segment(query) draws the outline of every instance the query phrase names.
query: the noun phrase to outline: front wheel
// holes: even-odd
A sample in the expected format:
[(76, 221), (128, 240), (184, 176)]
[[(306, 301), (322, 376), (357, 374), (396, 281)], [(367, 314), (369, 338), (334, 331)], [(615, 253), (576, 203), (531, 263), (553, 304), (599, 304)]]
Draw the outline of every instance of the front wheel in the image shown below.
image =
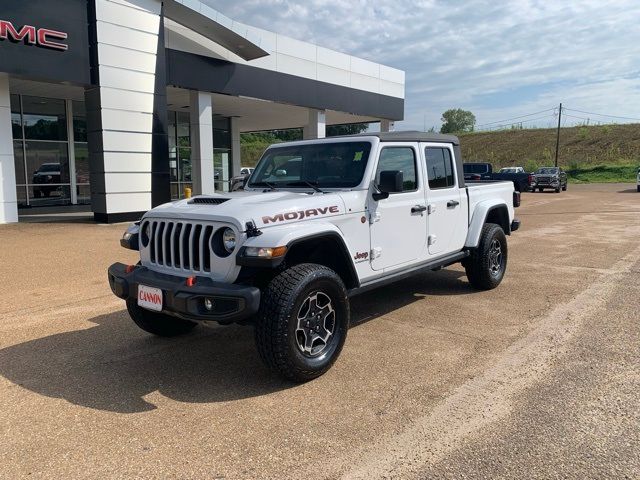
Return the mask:
[(471, 251), (471, 255), (463, 263), (469, 281), (474, 288), (481, 290), (487, 290), (495, 288), (500, 284), (506, 271), (507, 259), (507, 243), (505, 234), (501, 227), (496, 224), (488, 223), (483, 226), (478, 246)]
[(197, 325), (197, 323), (177, 318), (169, 315), (147, 310), (137, 305), (137, 299), (127, 299), (126, 304), (129, 315), (136, 325), (143, 330), (158, 336), (167, 337), (172, 337), (188, 333)]
[(543, 188), (542, 187), (538, 187), (538, 191), (541, 192), (543, 192)]
[(289, 268), (276, 276), (263, 291), (255, 329), (256, 344), (261, 357), (265, 364), (284, 378), (297, 382), (309, 381), (322, 375), (333, 365), (340, 353), (344, 344), (349, 326), (350, 310), (346, 289), (340, 277), (332, 270), (324, 266), (315, 264), (300, 264)]

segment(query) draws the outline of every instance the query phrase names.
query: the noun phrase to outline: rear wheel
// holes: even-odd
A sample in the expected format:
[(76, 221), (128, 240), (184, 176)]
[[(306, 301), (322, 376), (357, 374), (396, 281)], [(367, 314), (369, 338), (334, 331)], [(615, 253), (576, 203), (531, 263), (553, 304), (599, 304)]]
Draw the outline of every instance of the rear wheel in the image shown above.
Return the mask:
[(292, 267), (277, 275), (262, 292), (261, 304), (255, 328), (256, 344), (261, 357), (266, 365), (283, 377), (296, 382), (305, 382), (324, 374), (332, 365), (340, 354), (345, 341), (349, 325), (350, 309), (345, 287), (340, 277), (332, 270), (324, 266), (315, 264), (301, 264)]
[(126, 303), (129, 314), (134, 323), (143, 330), (158, 336), (167, 337), (171, 337), (189, 333), (198, 323), (181, 319), (168, 315), (147, 310), (137, 305), (137, 299), (128, 299)]
[(505, 234), (501, 227), (496, 224), (488, 223), (483, 226), (478, 247), (472, 250), (470, 256), (463, 263), (469, 281), (474, 288), (482, 290), (489, 290), (497, 287), (501, 282), (506, 270), (507, 260), (507, 243)]

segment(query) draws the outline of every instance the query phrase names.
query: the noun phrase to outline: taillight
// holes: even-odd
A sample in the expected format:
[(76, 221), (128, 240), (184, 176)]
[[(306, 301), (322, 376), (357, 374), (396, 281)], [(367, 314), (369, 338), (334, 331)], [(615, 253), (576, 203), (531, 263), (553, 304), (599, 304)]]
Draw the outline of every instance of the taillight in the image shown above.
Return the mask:
[(516, 208), (520, 206), (521, 202), (521, 193), (518, 191), (514, 191), (513, 194), (513, 206)]
[(528, 177), (528, 182), (530, 185), (534, 183), (534, 178), (532, 174), (529, 174)]

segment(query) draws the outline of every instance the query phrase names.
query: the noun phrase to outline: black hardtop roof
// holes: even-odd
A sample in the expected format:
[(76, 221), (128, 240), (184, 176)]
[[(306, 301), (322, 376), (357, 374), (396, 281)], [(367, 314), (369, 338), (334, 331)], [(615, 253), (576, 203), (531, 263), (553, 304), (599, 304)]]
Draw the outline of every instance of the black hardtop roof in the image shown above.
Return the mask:
[(358, 134), (344, 136), (347, 137), (353, 137), (374, 136), (379, 138), (381, 142), (429, 142), (450, 143), (456, 145), (460, 145), (460, 142), (457, 136), (427, 132), (413, 131), (394, 131), (392, 132), (369, 132)]

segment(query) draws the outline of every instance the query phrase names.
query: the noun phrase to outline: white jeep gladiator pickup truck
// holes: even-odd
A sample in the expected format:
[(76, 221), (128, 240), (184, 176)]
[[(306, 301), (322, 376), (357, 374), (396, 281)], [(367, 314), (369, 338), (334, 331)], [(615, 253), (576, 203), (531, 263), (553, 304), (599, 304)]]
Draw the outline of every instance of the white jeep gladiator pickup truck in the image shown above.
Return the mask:
[(138, 327), (156, 335), (171, 336), (187, 333), (200, 322), (253, 322), (257, 347), (264, 362), (285, 378), (301, 382), (320, 376), (331, 367), (344, 345), (350, 321), (350, 297), (425, 270), (435, 270), (461, 261), (471, 285), (479, 289), (496, 288), (504, 276), (507, 263), (507, 237), (521, 225), (514, 217), (514, 207), (519, 206), (520, 196), (510, 181), (465, 185), (458, 137), (417, 132), (396, 132), (367, 134), (279, 144), (268, 147), (242, 191), (196, 197), (158, 206), (145, 214), (140, 222), (128, 229), (120, 244), (141, 251), (138, 265), (113, 264), (107, 271), (112, 293), (125, 300), (129, 314)]

